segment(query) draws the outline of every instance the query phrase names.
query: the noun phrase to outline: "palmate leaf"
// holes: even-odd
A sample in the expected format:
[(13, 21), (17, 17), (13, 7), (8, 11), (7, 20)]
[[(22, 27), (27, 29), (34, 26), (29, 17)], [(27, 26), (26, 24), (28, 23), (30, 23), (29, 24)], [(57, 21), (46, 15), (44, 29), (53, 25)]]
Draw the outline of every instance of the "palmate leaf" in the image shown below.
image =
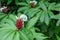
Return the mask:
[(5, 35), (10, 32), (10, 30), (4, 29), (0, 29), (0, 39), (2, 39), (4, 35)]
[(55, 19), (55, 15), (52, 13), (54, 12), (48, 11), (48, 13), (50, 17), (50, 19)]
[(58, 19), (57, 24), (56, 22), (56, 26), (59, 26), (60, 24), (60, 13), (54, 16), (56, 17), (53, 19)]
[[(6, 40), (13, 40), (15, 32), (13, 32), (7, 36), (9, 36), (10, 37), (6, 38)], [(4, 40), (5, 40), (5, 39), (4, 39)]]
[[(34, 39), (32, 34), (30, 30), (28, 28), (28, 31), (25, 27), (24, 30), (20, 31), (24, 34), (29, 36), (25, 36), (30, 40), (33, 40)], [(25, 39), (23, 38), (22, 38), (23, 40)]]
[[(14, 25), (14, 24), (11, 25), (11, 24), (9, 25), (10, 22), (9, 23), (7, 22), (6, 24), (2, 24), (1, 26), (3, 26), (0, 28), (0, 37), (1, 37), (0, 39), (2, 40), (8, 40), (9, 39), (9, 40), (20, 40), (21, 38), (22, 40), (29, 40), (27, 37), (25, 33), (23, 33), (24, 29), (22, 29), (23, 31), (20, 30), (19, 31), (16, 31), (16, 29), (14, 28), (15, 26), (13, 27), (12, 25)], [(2, 36), (2, 37), (1, 37)], [(11, 39), (10, 38), (11, 38)], [(24, 38), (24, 39), (23, 39)]]
[(25, 11), (22, 13), (27, 14), (29, 10), (29, 8), (28, 6), (26, 10), (25, 8)]
[(21, 40), (20, 37), (20, 33), (19, 32), (15, 32), (13, 40)]
[(13, 21), (7, 19), (5, 22), (4, 24), (4, 22), (0, 24), (0, 27), (2, 27), (2, 29), (16, 29), (15, 24)]
[(45, 12), (41, 12), (40, 19), (41, 22), (44, 22), (45, 14)]
[(5, 24), (6, 26), (7, 25), (11, 27), (13, 27), (11, 26), (15, 27), (15, 23), (13, 21), (6, 19), (6, 21), (5, 22), (4, 21), (2, 25), (5, 25), (3, 24), (5, 23), (9, 23), (7, 24)]
[(36, 33), (35, 30), (35, 28), (31, 28), (31, 32), (33, 33), (33, 37), (37, 40), (43, 40), (47, 38), (49, 38), (44, 35), (45, 34), (40, 33)]
[[(60, 11), (60, 4), (52, 3), (51, 3), (48, 8), (48, 10), (53, 10)], [(53, 7), (52, 8), (52, 6), (53, 6)]]
[(44, 4), (47, 6), (45, 7), (49, 7), (50, 3), (47, 1), (48, 2), (44, 2)]
[(60, 13), (56, 15), (55, 14), (55, 19), (60, 19)]
[(6, 20), (8, 16), (5, 16), (5, 17), (1, 19), (1, 23), (4, 23)]
[(29, 29), (35, 25), (38, 20), (41, 13), (40, 11), (36, 16), (29, 20), (26, 26), (27, 28), (28, 29)]
[(12, 31), (8, 29), (1, 29), (0, 27), (0, 32), (1, 30), (0, 34), (0, 38), (1, 40), (5, 40)]
[(54, 6), (56, 7), (60, 7), (60, 3), (59, 3)]
[(12, 40), (13, 39), (13, 35), (14, 35), (13, 31), (11, 31), (5, 35), (4, 36), (2, 39), (3, 40), (9, 40), (7, 39)]
[(21, 31), (20, 30), (21, 39), (24, 40), (29, 40), (27, 35), (25, 34)]
[(60, 11), (60, 7), (56, 7), (58, 8), (53, 8), (50, 10), (53, 10)]
[(41, 23), (45, 22), (47, 24), (45, 25), (49, 25), (50, 18), (47, 11), (42, 11), (40, 15), (40, 21)]
[(24, 11), (28, 8), (26, 7), (22, 7), (18, 9), (18, 13), (22, 11)]
[[(7, 22), (8, 24), (11, 24), (13, 26), (15, 25), (14, 23), (15, 23), (16, 20), (15, 15), (10, 14), (10, 15), (6, 15), (4, 18), (2, 18), (2, 20), (1, 20), (1, 25), (2, 23), (6, 23)], [(14, 25), (13, 25), (14, 24)]]
[(42, 1), (38, 4), (40, 4), (40, 8), (41, 8), (45, 11), (47, 11), (47, 8), (43, 1)]
[(47, 38), (46, 36), (45, 38), (45, 35), (41, 33), (35, 33), (35, 36), (36, 40), (43, 40)]
[(30, 19), (32, 17), (41, 10), (38, 9), (38, 7), (36, 8), (32, 8), (28, 10), (28, 13), (26, 13)]
[[(5, 20), (7, 21), (3, 21), (6, 23), (0, 24), (1, 28), (0, 29), (0, 39), (3, 40), (30, 40), (30, 37), (27, 36), (30, 36), (26, 34), (30, 33), (30, 29), (29, 31), (24, 31), (28, 29), (24, 29), (24, 27), (21, 29), (17, 31), (16, 29), (17, 29), (14, 22), (15, 21), (11, 21), (14, 19), (14, 15), (8, 15), (11, 16), (7, 19)], [(12, 19), (12, 17), (13, 17), (13, 18)], [(23, 30), (23, 31), (22, 32), (22, 30)]]
[(48, 6), (48, 10), (51, 10), (53, 7), (54, 9), (54, 7), (56, 3), (52, 3)]
[(8, 19), (9, 21), (9, 19), (13, 21), (14, 23), (16, 20), (15, 15), (11, 14), (8, 15), (4, 14), (5, 15), (1, 15), (1, 20), (0, 18), (1, 23), (7, 22), (6, 19)]
[(7, 15), (5, 14), (0, 14), (0, 21), (1, 21), (7, 18)]
[(15, 24), (16, 19), (15, 15), (11, 14), (9, 14), (8, 17), (8, 19), (12, 20)]
[(60, 11), (60, 3), (59, 3), (55, 5), (53, 10)]
[(48, 13), (46, 11), (45, 16), (45, 22), (48, 26), (49, 24), (50, 19)]
[(3, 14), (0, 14), (0, 19), (4, 17), (5, 16), (7, 15)]

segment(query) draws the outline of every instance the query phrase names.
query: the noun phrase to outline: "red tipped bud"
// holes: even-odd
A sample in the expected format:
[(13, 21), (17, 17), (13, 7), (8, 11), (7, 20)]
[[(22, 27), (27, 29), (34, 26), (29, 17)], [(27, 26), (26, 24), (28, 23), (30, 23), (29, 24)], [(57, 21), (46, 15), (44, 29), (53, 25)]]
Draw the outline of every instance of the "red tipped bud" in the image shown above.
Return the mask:
[(30, 7), (33, 8), (34, 8), (34, 7), (37, 3), (37, 1), (33, 0), (35, 1), (30, 1)]
[(17, 29), (21, 29), (23, 25), (23, 21), (21, 19), (17, 19), (16, 21), (16, 25)]
[(33, 8), (34, 8), (34, 3), (30, 3), (30, 7)]
[(3, 10), (4, 13), (7, 13), (8, 11), (7, 7), (6, 9), (5, 7)]

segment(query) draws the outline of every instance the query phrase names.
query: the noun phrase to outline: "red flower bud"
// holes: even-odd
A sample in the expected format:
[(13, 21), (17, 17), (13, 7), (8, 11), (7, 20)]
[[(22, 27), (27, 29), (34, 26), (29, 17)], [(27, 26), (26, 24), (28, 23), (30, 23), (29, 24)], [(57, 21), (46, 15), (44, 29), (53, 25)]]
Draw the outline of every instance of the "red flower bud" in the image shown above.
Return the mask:
[(7, 7), (6, 9), (5, 7), (3, 10), (4, 13), (7, 13), (8, 11)]
[(22, 28), (23, 24), (23, 23), (21, 19), (17, 19), (16, 21), (16, 25), (17, 29), (18, 29)]
[(34, 2), (32, 3), (30, 3), (30, 7), (33, 8), (34, 8)]

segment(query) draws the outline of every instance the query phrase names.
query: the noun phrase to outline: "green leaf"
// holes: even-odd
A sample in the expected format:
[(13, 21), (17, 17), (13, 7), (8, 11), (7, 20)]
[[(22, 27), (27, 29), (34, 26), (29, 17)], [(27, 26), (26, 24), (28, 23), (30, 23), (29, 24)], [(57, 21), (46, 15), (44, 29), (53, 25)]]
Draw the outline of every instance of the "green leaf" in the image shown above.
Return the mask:
[(21, 14), (23, 14), (19, 12), (18, 14), (17, 12), (17, 15), (19, 18)]
[(13, 40), (15, 32), (13, 32), (5, 39), (8, 40)]
[(15, 0), (15, 4), (18, 5), (19, 1), (20, 0)]
[(0, 29), (8, 29), (15, 30), (17, 28), (10, 26), (12, 25), (7, 24), (4, 24), (0, 25), (2, 28)]
[(1, 23), (5, 21), (7, 21), (5, 20), (9, 17), (5, 15), (1, 20)]
[(29, 10), (28, 6), (24, 11), (24, 12), (22, 13), (27, 14)]
[(39, 12), (39, 9), (37, 8), (33, 8), (35, 9), (30, 9), (28, 13), (27, 14), (29, 18), (33, 17), (35, 14)]
[(36, 33), (35, 36), (36, 40), (43, 40), (47, 38), (44, 34), (40, 33)]
[(52, 13), (54, 12), (48, 11), (48, 13), (50, 17), (50, 19), (55, 19), (55, 15)]
[(47, 1), (48, 2), (44, 2), (47, 7), (49, 7), (50, 3)]
[(17, 4), (20, 5), (27, 6), (28, 4), (24, 2), (21, 2)]
[(56, 24), (56, 26), (59, 26), (60, 24), (60, 20), (58, 20)]
[(18, 9), (18, 13), (27, 9), (27, 7), (22, 7)]
[(7, 15), (1, 14), (0, 15), (0, 20), (4, 17)]
[(14, 0), (8, 0), (7, 2), (7, 6), (8, 5)]
[(60, 40), (60, 37), (57, 35), (56, 34), (57, 40)]
[(15, 15), (11, 14), (10, 13), (8, 19), (12, 20), (15, 24), (16, 19)]
[(0, 38), (1, 40), (4, 36), (5, 35), (10, 32), (10, 30), (2, 29), (0, 29), (0, 35), (1, 33)]
[(9, 32), (3, 36), (2, 40), (6, 40), (11, 34), (12, 33), (14, 32), (12, 31)]
[(53, 8), (50, 10), (53, 10), (60, 11), (60, 7), (56, 7), (58, 8)]
[(14, 39), (12, 40), (20, 40), (20, 33), (18, 32), (16, 32), (14, 36)]
[(40, 4), (40, 8), (41, 8), (45, 11), (47, 11), (47, 8), (45, 4), (43, 4), (45, 3), (41, 1), (39, 4)]
[(51, 3), (48, 8), (49, 11), (50, 9), (51, 11), (52, 7), (53, 9), (56, 3)]
[(45, 22), (48, 26), (49, 24), (50, 19), (48, 13), (46, 11), (45, 16)]
[(28, 0), (25, 1), (28, 3), (30, 3), (30, 0), (26, 1)]
[(10, 27), (15, 28), (16, 28), (15, 23), (11, 20), (7, 19), (9, 20), (6, 20), (6, 23), (9, 24)]
[(24, 34), (21, 30), (20, 33), (22, 40), (29, 40), (26, 34)]
[[(51, 3), (48, 8), (48, 10), (53, 10), (60, 11), (60, 4), (52, 3)], [(56, 5), (55, 6), (55, 4), (56, 4)], [(53, 7), (52, 8), (52, 6), (53, 6)]]
[(44, 34), (40, 33), (36, 33), (35, 31), (35, 28), (31, 28), (31, 31), (33, 35), (33, 38), (36, 38), (36, 40), (43, 40), (47, 38)]
[(55, 14), (55, 19), (60, 19), (60, 13), (56, 15)]
[(40, 11), (36, 16), (29, 20), (26, 26), (27, 28), (28, 29), (29, 29), (35, 25), (38, 20), (41, 13)]
[(41, 22), (44, 22), (45, 14), (45, 12), (41, 12), (40, 19)]
[(54, 6), (58, 8), (59, 6), (60, 8), (60, 3), (59, 3)]

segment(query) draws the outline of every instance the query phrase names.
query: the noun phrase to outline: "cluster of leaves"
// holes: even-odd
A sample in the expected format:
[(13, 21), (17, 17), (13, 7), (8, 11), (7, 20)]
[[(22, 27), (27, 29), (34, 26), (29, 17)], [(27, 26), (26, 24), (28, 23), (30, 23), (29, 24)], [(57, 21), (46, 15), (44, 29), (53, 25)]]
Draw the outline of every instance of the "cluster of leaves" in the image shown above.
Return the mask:
[[(60, 40), (60, 37), (58, 36), (60, 32), (59, 29), (60, 31), (60, 3), (53, 2), (51, 3), (47, 0), (48, 1), (44, 0), (37, 0), (37, 4), (33, 7), (35, 8), (31, 8), (30, 5), (30, 1), (32, 0), (4, 0), (6, 1), (2, 0), (0, 1), (3, 3), (2, 6), (4, 5), (8, 7), (9, 11), (10, 12), (6, 13), (0, 12), (0, 39), (3, 40), (45, 40), (43, 39), (50, 40)], [(24, 27), (22, 28), (18, 31), (17, 32), (15, 24), (16, 20), (15, 16), (21, 16), (19, 15), (24, 14), (28, 16), (28, 21), (26, 22), (24, 22)], [(46, 39), (47, 38), (49, 39)]]

